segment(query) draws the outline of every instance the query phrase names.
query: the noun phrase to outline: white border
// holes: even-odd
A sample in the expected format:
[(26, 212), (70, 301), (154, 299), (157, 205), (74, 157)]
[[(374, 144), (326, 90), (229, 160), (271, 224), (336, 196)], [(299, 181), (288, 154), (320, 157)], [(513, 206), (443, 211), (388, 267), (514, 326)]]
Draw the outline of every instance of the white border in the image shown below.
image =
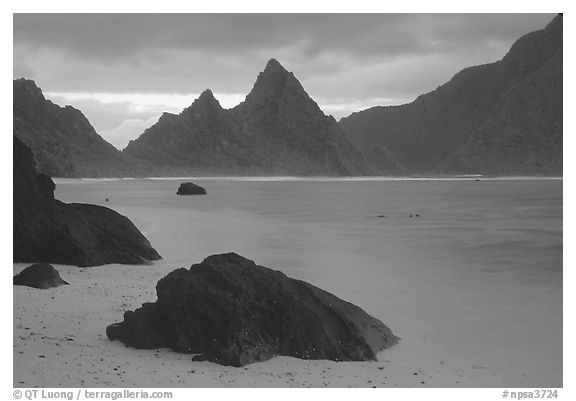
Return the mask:
[[(532, 13), (564, 12), (564, 71), (564, 111), (564, 178), (564, 300), (564, 389), (559, 389), (560, 399), (575, 399), (573, 358), (574, 348), (571, 336), (574, 331), (573, 314), (570, 306), (574, 304), (574, 279), (573, 230), (575, 219), (573, 210), (574, 200), (574, 189), (571, 175), (574, 171), (572, 152), (574, 148), (574, 103), (571, 99), (574, 87), (574, 22), (574, 1), (508, 1), (484, 0), (471, 5), (467, 2), (438, 0), (434, 1), (415, 0), (394, 3), (357, 0), (344, 2), (292, 0), (287, 2), (222, 0), (215, 2), (174, 1), (168, 0), (147, 3), (112, 0), (102, 0), (88, 4), (77, 0), (45, 1), (3, 1), (0, 23), (2, 46), (10, 55), (1, 64), (4, 73), (0, 88), (2, 94), (0, 146), (4, 188), (12, 187), (11, 168), (12, 88), (7, 69), (12, 71), (12, 13), (45, 12), (120, 12), (124, 13), (141, 12), (228, 12), (232, 13), (263, 12), (336, 12), (340, 13), (379, 12), (391, 13), (414, 12), (422, 13), (459, 12)], [(502, 389), (356, 389), (352, 390), (336, 389), (269, 389), (265, 390), (249, 389), (208, 390), (204, 389), (174, 389), (175, 399), (191, 399), (195, 397), (235, 397), (273, 397), (277, 400), (291, 400), (296, 396), (308, 399), (320, 397), (340, 398), (355, 396), (377, 399), (432, 399), (455, 400), (501, 400)], [(7, 322), (12, 322), (12, 286), (11, 282), (12, 224), (12, 197), (7, 195), (7, 189), (2, 201), (2, 221), (11, 223), (2, 225), (1, 240), (4, 263), (2, 302), (2, 318)], [(12, 399), (12, 360), (12, 330), (7, 330), (7, 323), (0, 332), (0, 339), (5, 355), (2, 365), (4, 374), (0, 377), (3, 399)]]

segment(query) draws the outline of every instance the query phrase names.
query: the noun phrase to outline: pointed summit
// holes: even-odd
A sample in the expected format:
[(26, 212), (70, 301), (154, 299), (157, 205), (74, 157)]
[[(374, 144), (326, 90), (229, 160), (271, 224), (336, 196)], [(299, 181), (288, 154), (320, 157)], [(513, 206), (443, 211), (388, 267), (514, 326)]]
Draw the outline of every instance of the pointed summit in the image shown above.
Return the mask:
[(263, 70), (259, 74), (251, 91), (243, 102), (231, 109), (222, 109), (208, 89), (189, 107), (179, 115), (160, 121), (148, 129), (137, 139), (131, 142), (124, 152), (137, 159), (151, 162), (155, 166), (162, 166), (173, 175), (205, 174), (264, 175), (361, 175), (367, 172), (361, 155), (348, 141), (334, 119), (324, 115), (314, 100), (310, 98), (294, 74), (288, 71), (275, 59), (270, 59)]
[(36, 84), (33, 80), (23, 78), (13, 80), (13, 92), (16, 103), (16, 98), (21, 99), (28, 99), (28, 101), (41, 102), (45, 100), (45, 98), (41, 90)]
[(264, 70), (258, 75), (257, 80), (255, 84), (255, 89), (260, 83), (265, 82), (269, 85), (273, 86), (277, 88), (285, 85), (286, 80), (290, 77), (294, 80), (297, 81), (292, 73), (287, 71), (276, 59), (273, 58), (268, 61)]
[(213, 94), (210, 89), (205, 89), (197, 99), (195, 99), (191, 106), (183, 110), (183, 114), (192, 112), (196, 114), (203, 114), (217, 112), (223, 110), (220, 104)]
[(546, 27), (545, 29), (549, 31), (555, 31), (557, 35), (561, 37), (563, 32), (563, 13), (562, 15), (561, 13), (556, 15)]
[(282, 99), (289, 99), (290, 102), (301, 103), (309, 103), (311, 100), (298, 80), (293, 73), (286, 70), (276, 59), (272, 58), (267, 63), (264, 71), (260, 72), (252, 89), (248, 95), (242, 107), (246, 110), (255, 108), (259, 109), (263, 107), (267, 108), (271, 107), (275, 108), (274, 104), (276, 104)]
[(204, 105), (211, 105), (216, 106), (220, 109), (220, 105), (218, 101), (214, 96), (212, 91), (209, 89), (205, 89), (201, 94), (194, 102), (193, 104)]
[(211, 100), (215, 100), (213, 93), (210, 89), (207, 89), (203, 91), (199, 97), (198, 100), (203, 99)]
[(563, 13), (558, 13), (548, 24), (546, 27), (547, 28), (554, 25), (562, 24), (563, 22)]
[(124, 158), (120, 152), (100, 136), (81, 111), (71, 106), (62, 107), (45, 98), (41, 90), (34, 81), (22, 78), (13, 81), (13, 134), (30, 148), (36, 160), (38, 171), (54, 177), (110, 177), (133, 176), (137, 170), (136, 165)]
[(276, 59), (272, 58), (267, 62), (264, 72), (264, 74), (276, 74), (280, 73), (283, 74), (287, 74), (288, 72)]

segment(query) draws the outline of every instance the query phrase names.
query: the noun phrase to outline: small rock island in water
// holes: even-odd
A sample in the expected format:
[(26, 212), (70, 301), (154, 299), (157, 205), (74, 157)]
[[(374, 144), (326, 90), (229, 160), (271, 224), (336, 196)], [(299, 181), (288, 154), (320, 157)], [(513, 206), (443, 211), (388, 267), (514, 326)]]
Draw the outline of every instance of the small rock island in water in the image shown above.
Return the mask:
[(178, 352), (197, 354), (194, 360), (207, 360), (224, 365), (243, 366), (254, 362), (267, 360), (277, 355), (291, 356), (303, 359), (326, 359), (336, 361), (352, 361), (375, 360), (378, 352), (397, 343), (398, 339), (381, 321), (369, 315), (360, 308), (308, 283), (287, 277), (284, 273), (260, 266), (234, 252), (209, 257), (188, 269), (182, 268), (175, 270), (159, 281), (156, 288), (158, 298), (155, 303), (145, 303), (140, 309), (125, 312), (123, 322), (107, 326), (106, 334), (112, 340), (119, 340), (132, 347), (146, 349), (168, 347)]
[(178, 195), (204, 195), (206, 194), (206, 190), (202, 187), (191, 182), (185, 182), (187, 183), (182, 183), (178, 189), (177, 194)]

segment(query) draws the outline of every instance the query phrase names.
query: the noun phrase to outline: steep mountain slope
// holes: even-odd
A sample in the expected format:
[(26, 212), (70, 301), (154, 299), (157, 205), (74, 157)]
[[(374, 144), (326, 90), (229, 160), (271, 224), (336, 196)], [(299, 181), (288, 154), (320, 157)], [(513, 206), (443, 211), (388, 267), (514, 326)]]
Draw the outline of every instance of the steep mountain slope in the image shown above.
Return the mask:
[(562, 174), (562, 16), (558, 15), (545, 29), (527, 34), (518, 40), (503, 59), (494, 63), (467, 68), (453, 77), (449, 82), (405, 105), (389, 107), (376, 107), (356, 113), (340, 121), (350, 140), (361, 150), (368, 161), (381, 172), (440, 173), (532, 174)]
[(293, 74), (286, 70), (273, 58), (258, 77), (254, 86), (244, 102), (229, 110), (223, 109), (208, 89), (192, 104), (178, 115), (165, 113), (156, 124), (149, 128), (138, 138), (130, 142), (123, 152), (148, 165), (152, 175), (175, 174), (221, 174), (244, 175), (248, 174), (339, 175), (360, 175), (367, 172), (362, 156), (349, 142), (333, 117), (325, 116), (318, 106), (308, 95)]
[(32, 150), (39, 171), (55, 177), (103, 177), (112, 176), (116, 177), (137, 175), (138, 171), (135, 163), (129, 160), (119, 151), (97, 134), (85, 116), (78, 110), (71, 106), (61, 107), (44, 98), (42, 91), (33, 81), (24, 79), (13, 80), (13, 133)]

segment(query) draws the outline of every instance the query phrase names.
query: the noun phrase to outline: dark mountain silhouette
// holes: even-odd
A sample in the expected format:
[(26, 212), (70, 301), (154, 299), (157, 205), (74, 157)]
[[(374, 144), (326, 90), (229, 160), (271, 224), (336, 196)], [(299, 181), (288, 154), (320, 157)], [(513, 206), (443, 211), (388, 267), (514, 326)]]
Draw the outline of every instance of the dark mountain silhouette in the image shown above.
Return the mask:
[(123, 152), (149, 165), (152, 175), (224, 174), (245, 175), (279, 174), (300, 175), (361, 175), (366, 173), (366, 168), (361, 154), (350, 143), (334, 118), (323, 113), (315, 102), (310, 98), (294, 75), (283, 68), (278, 61), (272, 59), (259, 75), (253, 88), (242, 104), (228, 110), (222, 108), (210, 90), (206, 90), (193, 104), (178, 115), (164, 113), (156, 124), (149, 128), (138, 138), (130, 142)]
[(495, 174), (562, 174), (562, 107), (563, 57), (562, 16), (558, 15), (545, 29), (527, 34), (518, 40), (503, 59), (494, 63), (467, 68), (454, 76), (449, 82), (405, 105), (388, 107), (376, 107), (356, 113), (339, 121), (351, 142), (360, 149), (373, 169), (380, 173), (472, 173)]
[(42, 91), (33, 81), (24, 79), (13, 80), (13, 120), (14, 124), (13, 133), (32, 150), (39, 171), (54, 177), (118, 177), (139, 175), (136, 164), (107, 142), (97, 133), (82, 112), (71, 106), (61, 107), (44, 98)]

